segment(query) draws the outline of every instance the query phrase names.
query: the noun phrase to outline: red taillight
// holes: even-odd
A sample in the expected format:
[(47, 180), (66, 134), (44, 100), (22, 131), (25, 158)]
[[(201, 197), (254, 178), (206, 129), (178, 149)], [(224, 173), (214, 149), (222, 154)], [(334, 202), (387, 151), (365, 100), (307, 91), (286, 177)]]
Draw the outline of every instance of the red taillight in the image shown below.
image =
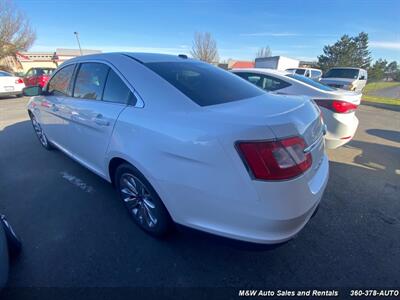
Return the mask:
[(44, 87), (44, 86), (47, 82), (49, 78), (47, 75), (41, 75), (40, 77), (39, 75), (38, 82), (39, 86)]
[(268, 141), (260, 142), (256, 141), (252, 142), (242, 142), (238, 143), (238, 148), (251, 172), (256, 179), (271, 180), (281, 180), (293, 178), (303, 173), (310, 168), (312, 162), (311, 153), (303, 153), (306, 146), (304, 140), (299, 137), (293, 137), (276, 141)]
[(339, 100), (313, 100), (320, 106), (326, 108), (337, 113), (349, 113), (354, 111), (357, 109), (358, 105), (354, 104), (353, 103)]
[(21, 84), (24, 83), (22, 78), (19, 78), (15, 80), (16, 85), (17, 84)]

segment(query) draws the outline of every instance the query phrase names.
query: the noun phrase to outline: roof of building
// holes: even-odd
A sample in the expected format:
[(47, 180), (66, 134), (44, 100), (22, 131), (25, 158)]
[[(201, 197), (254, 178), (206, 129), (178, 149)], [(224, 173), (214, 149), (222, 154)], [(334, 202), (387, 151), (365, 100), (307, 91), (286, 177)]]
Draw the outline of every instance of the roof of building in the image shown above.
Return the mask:
[(254, 62), (250, 61), (238, 61), (234, 62), (231, 66), (231, 68), (236, 68), (234, 69), (243, 68), (253, 68), (254, 66)]
[(66, 56), (80, 56), (82, 50), (82, 55), (95, 54), (102, 53), (102, 51), (98, 50), (86, 49), (82, 49), (81, 51), (78, 49), (72, 49), (58, 48), (56, 49), (56, 53), (57, 55)]

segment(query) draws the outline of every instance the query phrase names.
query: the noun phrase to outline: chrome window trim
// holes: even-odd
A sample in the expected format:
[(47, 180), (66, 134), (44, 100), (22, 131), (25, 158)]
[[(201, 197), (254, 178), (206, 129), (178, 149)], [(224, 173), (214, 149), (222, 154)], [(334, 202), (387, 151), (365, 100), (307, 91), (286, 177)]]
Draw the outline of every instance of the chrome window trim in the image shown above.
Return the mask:
[[(120, 78), (125, 84), (136, 98), (137, 100), (135, 104), (136, 105), (128, 104), (126, 105), (137, 108), (143, 108), (145, 105), (145, 103), (140, 95), (135, 89), (129, 82), (113, 64), (105, 60), (97, 59), (77, 59), (72, 62), (63, 64), (62, 66), (63, 68), (68, 65), (73, 64), (94, 63), (92, 62), (98, 63), (102, 63), (106, 65), (112, 69)], [(109, 101), (105, 101), (103, 102), (108, 102), (109, 104)], [(76, 77), (76, 74), (73, 76)], [(102, 101), (104, 100), (99, 100)]]

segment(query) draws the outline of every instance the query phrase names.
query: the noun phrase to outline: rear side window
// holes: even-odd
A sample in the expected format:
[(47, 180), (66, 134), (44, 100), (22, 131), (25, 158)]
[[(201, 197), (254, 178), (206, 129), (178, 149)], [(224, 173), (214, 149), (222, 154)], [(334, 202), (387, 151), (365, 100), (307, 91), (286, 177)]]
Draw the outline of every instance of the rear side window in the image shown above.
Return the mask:
[(321, 72), (316, 70), (311, 70), (311, 73), (312, 77), (317, 77), (321, 76)]
[(110, 70), (107, 79), (104, 91), (103, 100), (116, 103), (129, 104), (135, 105), (136, 101), (133, 95), (130, 90), (117, 74), (111, 69)]
[(53, 76), (48, 85), (48, 87), (47, 91), (52, 95), (67, 96), (71, 96), (70, 89), (69, 89), (72, 76), (74, 71), (75, 65), (68, 65), (60, 70)]
[(108, 71), (109, 67), (101, 63), (83, 63), (80, 67), (76, 78), (74, 90), (73, 97), (78, 98), (96, 100), (101, 100), (102, 94), (107, 76)]
[(291, 84), (280, 79), (262, 74), (252, 73), (238, 72), (236, 74), (250, 82), (263, 89), (267, 91), (274, 91), (282, 89), (287, 87), (291, 85)]
[(201, 106), (205, 106), (219, 104), (236, 101), (261, 95), (263, 92), (260, 90), (231, 73), (205, 63), (197, 62), (154, 62), (144, 64), (197, 104)]

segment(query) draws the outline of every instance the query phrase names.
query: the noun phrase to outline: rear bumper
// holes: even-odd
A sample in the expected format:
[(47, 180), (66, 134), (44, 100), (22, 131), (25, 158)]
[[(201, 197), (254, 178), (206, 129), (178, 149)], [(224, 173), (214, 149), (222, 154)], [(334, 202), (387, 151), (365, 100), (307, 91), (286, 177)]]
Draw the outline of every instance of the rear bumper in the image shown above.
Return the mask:
[[(297, 235), (309, 221), (318, 207), (320, 203), (328, 181), (329, 175), (329, 162), (326, 154), (322, 160), (318, 170), (311, 178), (306, 179), (306, 175), (286, 183), (287, 184), (286, 191), (279, 191), (280, 197), (273, 200), (268, 195), (275, 194), (265, 189), (261, 192), (263, 199), (260, 199), (265, 205), (264, 209), (270, 210), (275, 209), (275, 213), (270, 214), (267, 217), (265, 213), (255, 215), (247, 216), (248, 227), (247, 231), (244, 231), (242, 236), (231, 237), (238, 239), (256, 243), (269, 244), (283, 243), (291, 239)], [(246, 215), (242, 216), (244, 220)]]
[(9, 96), (20, 95), (22, 94), (22, 90), (15, 90), (17, 91), (5, 92), (0, 92), (0, 96)]
[(324, 120), (326, 120), (328, 130), (325, 138), (326, 142), (326, 148), (331, 149), (335, 149), (351, 141), (355, 134), (359, 124), (359, 120), (354, 114), (350, 115), (342, 114), (330, 114), (329, 118), (327, 114), (324, 115)]
[[(245, 190), (246, 197), (239, 191), (247, 189), (244, 187), (237, 187), (236, 194), (225, 195), (228, 199), (213, 197), (213, 207), (208, 207), (207, 216), (190, 218), (187, 214), (185, 219), (174, 220), (179, 224), (221, 236), (242, 241), (261, 244), (277, 244), (285, 242), (296, 236), (308, 222), (319, 205), (329, 177), (329, 160), (325, 154), (318, 168), (311, 178), (306, 173), (299, 177), (289, 181), (275, 182), (252, 181), (256, 186), (256, 193), (252, 194)], [(196, 191), (200, 201), (204, 202), (210, 195), (203, 195)], [(197, 197), (192, 191), (192, 199)], [(195, 213), (199, 213), (202, 209), (198, 209)]]

